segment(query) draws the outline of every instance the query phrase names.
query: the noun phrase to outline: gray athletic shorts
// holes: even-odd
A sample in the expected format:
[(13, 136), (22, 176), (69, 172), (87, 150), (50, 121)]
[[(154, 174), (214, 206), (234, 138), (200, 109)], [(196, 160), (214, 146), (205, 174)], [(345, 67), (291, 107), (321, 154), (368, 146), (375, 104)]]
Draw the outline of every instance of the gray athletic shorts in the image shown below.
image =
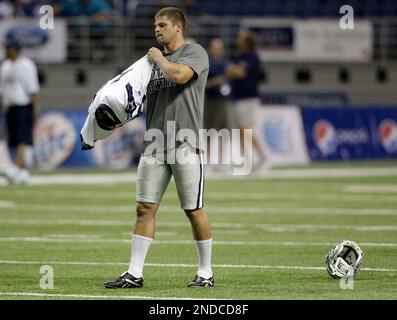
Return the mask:
[(193, 210), (203, 208), (204, 176), (203, 154), (196, 152), (198, 151), (186, 143), (177, 148), (175, 160), (170, 157), (170, 152), (166, 160), (164, 156), (142, 155), (139, 162), (137, 174), (136, 201), (143, 202), (160, 204), (162, 198), (165, 192), (171, 178), (173, 176), (180, 202), (181, 208), (185, 210)]

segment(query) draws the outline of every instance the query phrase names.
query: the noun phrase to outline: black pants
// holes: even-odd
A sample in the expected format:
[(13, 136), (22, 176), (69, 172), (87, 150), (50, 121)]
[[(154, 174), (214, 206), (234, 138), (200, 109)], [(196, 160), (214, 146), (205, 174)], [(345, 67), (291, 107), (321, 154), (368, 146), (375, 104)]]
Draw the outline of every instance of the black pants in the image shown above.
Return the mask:
[(15, 147), (20, 144), (33, 145), (33, 109), (32, 104), (21, 106), (12, 106), (8, 108), (6, 115), (7, 128), (8, 136), (8, 143), (10, 147)]

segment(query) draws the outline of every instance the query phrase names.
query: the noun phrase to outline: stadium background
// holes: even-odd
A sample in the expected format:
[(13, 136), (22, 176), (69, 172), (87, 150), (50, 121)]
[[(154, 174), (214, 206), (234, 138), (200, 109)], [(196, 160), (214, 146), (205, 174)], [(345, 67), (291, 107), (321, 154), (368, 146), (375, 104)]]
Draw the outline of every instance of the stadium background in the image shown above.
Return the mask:
[[(274, 169), (246, 178), (215, 175), (208, 177), (207, 198), (210, 212), (214, 211), (215, 269), (219, 275), (219, 287), (208, 294), (176, 290), (184, 283), (174, 274), (175, 287), (168, 288), (162, 281), (161, 268), (169, 268), (189, 277), (195, 261), (186, 244), (191, 237), (178, 210), (175, 189), (170, 185), (159, 221), (159, 241), (148, 258), (153, 284), (145, 291), (133, 295), (139, 297), (168, 297), (264, 299), (281, 298), (397, 298), (396, 291), (391, 285), (396, 279), (396, 226), (397, 90), (397, 2), (392, 0), (367, 1), (281, 0), (212, 1), (125, 1), (109, 0), (104, 21), (93, 26), (88, 16), (64, 16), (57, 9), (57, 1), (21, 1), (24, 10), (16, 17), (0, 16), (0, 41), (7, 35), (18, 38), (25, 45), (24, 52), (38, 63), (41, 86), (40, 99), (42, 114), (35, 132), (32, 185), (8, 187), (0, 176), (0, 202), (2, 243), (0, 267), (5, 275), (14, 276), (23, 266), (28, 275), (14, 283), (3, 282), (0, 293), (5, 298), (69, 298), (76, 293), (82, 298), (97, 298), (105, 294), (98, 281), (119, 271), (122, 261), (127, 261), (130, 223), (133, 219), (134, 171), (144, 127), (143, 118), (122, 129), (91, 151), (84, 153), (80, 151), (79, 133), (92, 97), (101, 85), (147, 52), (147, 48), (156, 45), (153, 35), (153, 14), (161, 7), (172, 5), (186, 10), (189, 22), (188, 37), (206, 46), (212, 37), (219, 36), (225, 41), (228, 57), (236, 56), (235, 37), (241, 28), (250, 28), (257, 36), (264, 77), (260, 90), (263, 107), (256, 127), (270, 156)], [(361, 244), (366, 254), (366, 263), (354, 290), (342, 290), (324, 274), (323, 257), (333, 243), (349, 237)], [(52, 264), (62, 276), (51, 292), (38, 289), (38, 265)], [(48, 4), (55, 9), (54, 29), (41, 29), (39, 7)], [(354, 8), (354, 30), (343, 30), (338, 23), (344, 14), (339, 12), (343, 4)], [(230, 288), (226, 283), (240, 267), (247, 270), (237, 281), (236, 287)], [(160, 252), (167, 243), (176, 245), (171, 251), (172, 259)], [(87, 288), (74, 282), (76, 276), (86, 282)], [(247, 246), (253, 249), (247, 253), (243, 248)]]

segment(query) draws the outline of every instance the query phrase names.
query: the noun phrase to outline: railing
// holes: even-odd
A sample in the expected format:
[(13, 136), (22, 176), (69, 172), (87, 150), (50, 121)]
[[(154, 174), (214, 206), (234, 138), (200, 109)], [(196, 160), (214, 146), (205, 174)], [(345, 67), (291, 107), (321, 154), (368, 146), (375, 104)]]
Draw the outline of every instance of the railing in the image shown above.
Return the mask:
[[(98, 27), (79, 17), (68, 20), (69, 37), (68, 42), (68, 60), (72, 62), (91, 63), (109, 63), (123, 65), (128, 64), (133, 57), (138, 57), (146, 53), (149, 47), (157, 45), (154, 35), (153, 22), (153, 17), (131, 16), (125, 17), (115, 16), (108, 25)], [(195, 40), (204, 46), (208, 44), (209, 39), (213, 37), (221, 37), (225, 42), (227, 53), (232, 56), (236, 53), (235, 41), (237, 33), (240, 27), (240, 17), (197, 16), (199, 17), (189, 17), (188, 24), (188, 30), (186, 36)], [(373, 25), (373, 43), (374, 49), (373, 62), (381, 64), (397, 61), (397, 18), (371, 18)]]

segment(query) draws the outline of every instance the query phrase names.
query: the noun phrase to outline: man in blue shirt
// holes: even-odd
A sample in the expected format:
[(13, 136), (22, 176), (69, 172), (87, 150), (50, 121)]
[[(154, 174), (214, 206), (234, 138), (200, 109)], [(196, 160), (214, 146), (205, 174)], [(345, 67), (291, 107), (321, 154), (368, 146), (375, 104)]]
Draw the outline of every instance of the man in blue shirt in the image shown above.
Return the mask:
[[(228, 77), (232, 79), (231, 84), (232, 90), (233, 110), (235, 117), (236, 124), (240, 130), (240, 143), (245, 155), (250, 155), (250, 150), (245, 150), (244, 141), (244, 129), (253, 129), (260, 107), (260, 100), (258, 92), (258, 86), (261, 79), (261, 68), (259, 59), (256, 52), (256, 40), (254, 34), (249, 31), (241, 31), (238, 36), (237, 42), (239, 53), (235, 63), (229, 65), (227, 72)], [(267, 158), (262, 144), (253, 130), (252, 143), (253, 148), (261, 159), (259, 168), (265, 168), (267, 165)], [(244, 159), (248, 162), (253, 159)]]

